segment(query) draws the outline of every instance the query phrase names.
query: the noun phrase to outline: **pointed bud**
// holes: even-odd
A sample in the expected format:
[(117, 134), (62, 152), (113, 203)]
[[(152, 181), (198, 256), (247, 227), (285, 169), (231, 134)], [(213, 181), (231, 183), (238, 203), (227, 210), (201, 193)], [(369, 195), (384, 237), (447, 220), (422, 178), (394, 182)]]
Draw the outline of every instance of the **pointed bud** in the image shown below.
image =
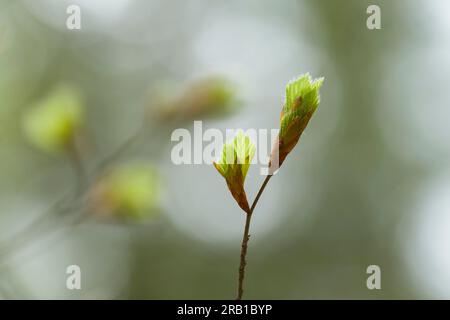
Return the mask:
[(256, 149), (250, 138), (239, 131), (235, 138), (230, 142), (224, 145), (219, 162), (213, 164), (219, 172), (226, 180), (229, 189), (232, 195), (239, 205), (245, 212), (249, 212), (250, 210), (246, 195), (244, 188), (244, 182)]
[(305, 74), (288, 83), (286, 87), (286, 92), (285, 103), (281, 113), (280, 126), (280, 130), (279, 135), (272, 151), (270, 162), (270, 168), (269, 172), (272, 174), (281, 166), (287, 156), (296, 145), (301, 135), (305, 129), (310, 119), (319, 105), (320, 99), (319, 90), (323, 83), (324, 78), (312, 80), (309, 74)]

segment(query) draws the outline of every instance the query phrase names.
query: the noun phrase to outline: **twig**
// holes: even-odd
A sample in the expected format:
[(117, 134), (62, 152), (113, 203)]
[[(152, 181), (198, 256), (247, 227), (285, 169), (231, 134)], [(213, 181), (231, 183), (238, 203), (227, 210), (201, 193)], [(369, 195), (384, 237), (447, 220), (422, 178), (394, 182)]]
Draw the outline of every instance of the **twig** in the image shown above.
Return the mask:
[(52, 218), (58, 217), (58, 214), (63, 214), (73, 209), (73, 203), (83, 196), (83, 189), (86, 184), (87, 178), (86, 171), (84, 167), (83, 158), (74, 140), (72, 140), (66, 149), (73, 167), (76, 181), (76, 186), (73, 194), (69, 200), (69, 205), (63, 206), (66, 202), (65, 196), (64, 196), (52, 205), (41, 215), (34, 220), (14, 236), (12, 237), (14, 241), (10, 245), (5, 247), (4, 245), (0, 244), (0, 260), (15, 248), (19, 248), (27, 243), (42, 232), (46, 231), (45, 227), (47, 223), (52, 222)]
[(73, 140), (68, 147), (67, 150), (70, 159), (73, 166), (76, 182), (75, 195), (81, 193), (84, 186), (87, 178), (87, 174), (85, 169), (82, 155), (76, 144), (76, 140)]
[[(95, 178), (86, 183), (86, 173), (80, 156), (77, 150), (71, 150), (75, 148), (71, 148), (70, 153), (78, 179), (75, 193), (69, 201), (69, 203), (65, 202), (65, 197), (63, 197), (52, 205), (40, 216), (10, 239), (10, 245), (2, 245), (0, 242), (0, 260), (4, 260), (13, 254), (13, 250), (17, 250), (27, 245), (30, 241), (39, 239), (42, 235), (46, 235), (46, 232), (53, 232), (47, 228), (56, 227), (58, 231), (62, 227), (63, 227), (67, 220), (58, 216), (71, 211), (77, 208), (78, 202), (82, 203), (82, 200), (90, 190), (91, 184), (97, 179)], [(137, 130), (122, 143), (109, 155), (101, 161), (94, 171), (94, 176), (98, 177), (104, 169), (122, 155), (135, 141), (143, 132), (145, 128), (145, 121)], [(52, 227), (43, 223), (50, 222), (52, 217), (62, 218), (58, 221), (53, 221)], [(81, 223), (86, 216), (84, 214), (75, 224)], [(46, 228), (42, 229), (37, 228), (42, 226)], [(72, 222), (69, 226), (73, 226)], [(65, 204), (63, 207), (59, 207)]]
[(135, 132), (134, 132), (124, 141), (108, 156), (99, 163), (96, 168), (96, 171), (100, 171), (106, 167), (112, 162), (121, 157), (135, 142), (141, 135), (144, 131), (146, 128), (146, 124), (144, 121), (136, 130)]
[(246, 219), (243, 237), (241, 246), (240, 261), (239, 274), (238, 287), (238, 291), (236, 300), (241, 300), (243, 293), (243, 285), (245, 274), (246, 258), (248, 243), (250, 236), (249, 232), (250, 228), (251, 218), (254, 210), (264, 190), (272, 175), (267, 175), (262, 185), (259, 190), (255, 199), (251, 207), (249, 212), (246, 213)]

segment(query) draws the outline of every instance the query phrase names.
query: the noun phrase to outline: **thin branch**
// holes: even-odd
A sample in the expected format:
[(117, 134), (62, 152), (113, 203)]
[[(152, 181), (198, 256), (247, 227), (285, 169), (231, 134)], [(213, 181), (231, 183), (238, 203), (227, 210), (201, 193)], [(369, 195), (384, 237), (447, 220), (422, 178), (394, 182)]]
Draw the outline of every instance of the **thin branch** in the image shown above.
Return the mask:
[[(68, 228), (71, 230), (85, 220), (88, 216), (88, 212), (84, 209), (82, 204), (80, 204), (80, 208), (73, 208), (73, 210), (82, 210), (75, 215), (73, 214), (62, 217), (58, 225), (54, 225), (52, 230), (43, 230), (39, 233), (34, 235), (33, 240), (32, 238), (34, 244), (46, 237), (55, 235), (59, 232), (64, 230)], [(61, 242), (57, 241), (56, 237), (53, 241), (43, 246), (38, 247), (37, 249), (31, 252), (27, 253), (27, 255), (20, 260), (20, 263), (24, 263), (28, 260), (49, 249), (51, 247)], [(0, 273), (15, 257), (12, 251), (4, 253), (0, 260)], [(24, 245), (28, 243), (21, 243)], [(14, 262), (18, 263), (17, 260)]]
[(251, 207), (249, 212), (246, 213), (246, 219), (243, 237), (241, 246), (240, 261), (239, 274), (238, 287), (238, 291), (236, 300), (241, 300), (243, 293), (243, 285), (245, 274), (246, 258), (248, 243), (250, 236), (249, 232), (250, 228), (251, 218), (254, 210), (265, 188), (272, 176), (273, 175), (267, 175), (262, 185), (259, 190), (255, 199)]
[(67, 149), (68, 154), (73, 167), (76, 180), (75, 195), (81, 193), (84, 186), (87, 178), (87, 174), (85, 169), (82, 155), (76, 143), (74, 138), (70, 144)]
[(147, 124), (144, 120), (133, 133), (116, 148), (113, 152), (102, 160), (97, 166), (95, 171), (99, 172), (112, 163), (118, 159), (129, 150), (130, 147), (133, 146), (140, 136), (142, 136), (147, 128)]
[[(94, 171), (94, 178), (86, 184), (86, 172), (79, 153), (74, 148), (70, 148), (70, 156), (74, 166), (75, 171), (77, 175), (77, 186), (74, 193), (68, 203), (64, 196), (51, 206), (35, 220), (20, 231), (9, 240), (7, 245), (0, 243), (0, 260), (3, 260), (13, 253), (13, 250), (18, 250), (32, 241), (38, 239), (47, 233), (52, 232), (49, 228), (55, 227), (59, 229), (64, 226), (67, 220), (58, 216), (71, 211), (76, 208), (89, 191), (92, 184), (105, 168), (120, 157), (138, 139), (145, 129), (145, 122), (143, 122), (132, 135), (131, 135), (122, 143), (109, 155), (98, 164)], [(79, 221), (75, 224), (79, 224), (87, 215), (83, 215)], [(52, 218), (59, 218), (59, 221), (52, 221)], [(51, 223), (54, 225), (47, 225), (44, 223)], [(44, 229), (39, 227), (45, 227)]]

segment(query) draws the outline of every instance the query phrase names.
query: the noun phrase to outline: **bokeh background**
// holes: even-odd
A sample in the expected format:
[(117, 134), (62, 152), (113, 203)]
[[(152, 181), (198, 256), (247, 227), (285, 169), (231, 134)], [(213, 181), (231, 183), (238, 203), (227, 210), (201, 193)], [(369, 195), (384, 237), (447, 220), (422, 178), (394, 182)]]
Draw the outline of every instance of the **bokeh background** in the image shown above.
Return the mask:
[[(248, 1), (0, 0), (0, 298), (49, 299), (234, 299), (244, 216), (227, 191), (226, 184), (211, 165), (174, 165), (171, 160), (171, 133), (176, 127), (192, 130), (193, 120), (203, 120), (204, 128), (277, 128), (286, 82), (305, 71), (326, 78), (322, 91), (322, 102), (297, 147), (268, 186), (253, 216), (244, 298), (258, 299), (409, 299), (450, 298), (450, 19), (450, 2), (443, 0), (364, 1), (360, 0)], [(76, 132), (66, 128), (74, 142), (69, 148), (49, 152), (35, 144), (26, 127), (26, 120), (39, 103), (46, 104), (62, 84), (69, 87), (75, 103), (85, 111)], [(82, 290), (66, 289), (66, 267), (75, 264), (81, 266)], [(366, 289), (366, 267), (373, 264), (381, 266), (381, 290)], [(82, 29), (71, 31), (66, 28), (68, 4), (80, 5)], [(368, 4), (380, 5), (382, 29), (370, 31), (366, 26)], [(246, 182), (247, 193), (252, 200), (262, 180), (257, 167), (252, 167)]]

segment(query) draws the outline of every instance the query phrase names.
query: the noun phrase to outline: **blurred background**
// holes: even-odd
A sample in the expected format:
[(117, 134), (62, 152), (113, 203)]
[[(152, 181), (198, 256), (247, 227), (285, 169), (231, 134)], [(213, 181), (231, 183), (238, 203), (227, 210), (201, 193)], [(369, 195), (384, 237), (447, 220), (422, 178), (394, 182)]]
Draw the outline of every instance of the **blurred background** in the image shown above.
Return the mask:
[[(231, 299), (235, 297), (240, 246), (245, 218), (212, 165), (174, 165), (171, 160), (171, 132), (176, 128), (192, 129), (194, 120), (202, 120), (204, 128), (277, 129), (286, 82), (304, 72), (327, 79), (321, 91), (322, 102), (298, 145), (269, 184), (253, 216), (244, 297), (254, 299), (411, 299), (450, 298), (450, 64), (450, 2), (442, 0), (363, 1), (359, 0), (248, 1), (0, 0), (0, 299)], [(381, 290), (366, 289), (366, 269), (370, 264), (381, 267)], [(253, 199), (263, 179), (257, 166), (252, 166), (246, 181), (247, 195)], [(81, 7), (81, 30), (66, 29), (67, 8), (72, 3)], [(380, 5), (382, 30), (367, 30), (367, 8), (371, 4)], [(82, 290), (66, 289), (67, 266), (80, 265)]]

